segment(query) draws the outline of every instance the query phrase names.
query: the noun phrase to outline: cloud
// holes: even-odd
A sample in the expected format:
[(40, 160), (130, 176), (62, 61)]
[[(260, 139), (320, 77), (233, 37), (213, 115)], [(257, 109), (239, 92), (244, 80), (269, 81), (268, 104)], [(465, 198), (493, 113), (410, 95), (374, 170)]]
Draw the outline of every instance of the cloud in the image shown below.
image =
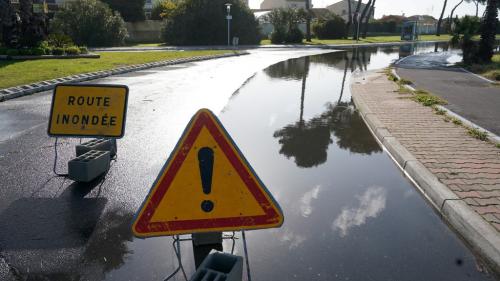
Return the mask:
[(285, 228), (282, 236), (278, 239), (281, 239), (279, 240), (288, 244), (289, 244), (289, 248), (290, 250), (296, 248), (302, 244), (306, 239), (305, 236), (300, 235), (295, 233), (287, 228)]
[(301, 197), (300, 204), (300, 208), (301, 214), (302, 216), (307, 218), (308, 217), (312, 214), (313, 209), (311, 205), (313, 199), (317, 199), (320, 191), (321, 187), (322, 186), (318, 185), (311, 190), (307, 192)]
[(333, 231), (339, 230), (341, 237), (345, 237), (351, 228), (365, 224), (368, 218), (375, 218), (385, 209), (386, 203), (386, 192), (384, 188), (376, 186), (369, 187), (358, 199), (359, 201), (359, 208), (343, 208), (341, 213), (334, 221), (332, 227)]

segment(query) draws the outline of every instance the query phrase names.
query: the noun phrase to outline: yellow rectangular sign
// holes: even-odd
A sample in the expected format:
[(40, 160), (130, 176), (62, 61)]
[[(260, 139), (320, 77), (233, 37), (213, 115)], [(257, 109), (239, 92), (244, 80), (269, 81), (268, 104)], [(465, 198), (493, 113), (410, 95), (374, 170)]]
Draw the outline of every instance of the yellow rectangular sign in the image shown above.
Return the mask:
[(62, 84), (56, 86), (54, 91), (48, 129), (49, 136), (69, 136), (92, 137), (105, 137), (120, 138), (124, 135), (126, 116), (128, 97), (128, 87), (123, 85), (70, 84)]

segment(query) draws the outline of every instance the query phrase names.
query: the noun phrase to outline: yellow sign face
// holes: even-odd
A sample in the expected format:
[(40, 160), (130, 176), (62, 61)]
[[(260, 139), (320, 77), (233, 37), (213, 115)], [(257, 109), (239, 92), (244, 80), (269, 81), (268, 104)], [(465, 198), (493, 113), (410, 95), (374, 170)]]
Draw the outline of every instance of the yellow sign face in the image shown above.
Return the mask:
[(282, 225), (284, 219), (281, 209), (245, 159), (214, 114), (208, 110), (202, 109), (192, 119), (167, 163), (161, 171), (148, 196), (137, 214), (133, 227), (133, 233), (138, 237), (145, 237), (184, 234), (200, 232), (211, 232), (232, 231), (278, 227)]
[(96, 137), (106, 137), (121, 138), (124, 134), (128, 96), (128, 87), (120, 85), (100, 85), (78, 84), (65, 84), (56, 86), (54, 91), (48, 129), (49, 136), (73, 136)]

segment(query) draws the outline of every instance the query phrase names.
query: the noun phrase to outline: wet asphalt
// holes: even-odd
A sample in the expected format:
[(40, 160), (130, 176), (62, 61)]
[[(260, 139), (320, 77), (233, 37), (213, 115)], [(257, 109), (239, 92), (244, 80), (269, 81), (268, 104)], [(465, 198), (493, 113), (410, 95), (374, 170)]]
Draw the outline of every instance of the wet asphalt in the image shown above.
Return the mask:
[(449, 102), (445, 107), (465, 118), (497, 135), (500, 135), (500, 110), (497, 108), (500, 103), (500, 87), (489, 82), (460, 68), (451, 66), (454, 63), (460, 61), (459, 51), (451, 51), (449, 52), (428, 53), (410, 57), (402, 61), (397, 64), (397, 71), (400, 76), (411, 81), (416, 88), (426, 90), (445, 99)]
[[(254, 50), (247, 56), (158, 68), (105, 78), (91, 83), (126, 84), (130, 89), (126, 135), (118, 143), (118, 157), (105, 177), (90, 184), (79, 184), (52, 174), (55, 140), (46, 135), (51, 93), (46, 92), (0, 103), (0, 263), (0, 278), (26, 280), (161, 280), (177, 266), (169, 237), (141, 240), (131, 236), (130, 225), (133, 217), (192, 114), (202, 107), (209, 108), (218, 115), (257, 173), (283, 208), (286, 221), (282, 228), (248, 232), (248, 241), (253, 280), (492, 280), (479, 260), (460, 239), (437, 215), (374, 139), (352, 104), (349, 88), (351, 72), (379, 69), (408, 54), (408, 49), (386, 47), (311, 56), (328, 52), (319, 50)], [(74, 158), (74, 146), (80, 139), (59, 139), (57, 170), (64, 173), (68, 159)], [(183, 263), (188, 274), (194, 272), (190, 242), (182, 245)], [(417, 46), (409, 52), (423, 52), (434, 47)], [(235, 253), (242, 256), (240, 239), (236, 242)], [(231, 240), (224, 240), (224, 250), (231, 250)]]

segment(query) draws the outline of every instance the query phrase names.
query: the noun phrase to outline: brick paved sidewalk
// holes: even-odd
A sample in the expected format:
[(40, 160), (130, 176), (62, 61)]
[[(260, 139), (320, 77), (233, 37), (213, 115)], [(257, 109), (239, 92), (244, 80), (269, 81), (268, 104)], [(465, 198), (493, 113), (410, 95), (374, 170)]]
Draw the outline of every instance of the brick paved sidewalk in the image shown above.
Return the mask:
[(408, 99), (409, 95), (400, 94), (396, 84), (388, 80), (384, 73), (365, 76), (366, 82), (352, 84), (352, 96), (363, 102), (366, 106), (383, 124), (387, 129), (406, 149), (444, 184), (469, 206), (498, 231), (500, 231), (500, 149), (489, 143), (478, 140), (469, 136), (465, 128), (450, 122), (445, 122), (443, 116), (438, 115), (431, 109)]

